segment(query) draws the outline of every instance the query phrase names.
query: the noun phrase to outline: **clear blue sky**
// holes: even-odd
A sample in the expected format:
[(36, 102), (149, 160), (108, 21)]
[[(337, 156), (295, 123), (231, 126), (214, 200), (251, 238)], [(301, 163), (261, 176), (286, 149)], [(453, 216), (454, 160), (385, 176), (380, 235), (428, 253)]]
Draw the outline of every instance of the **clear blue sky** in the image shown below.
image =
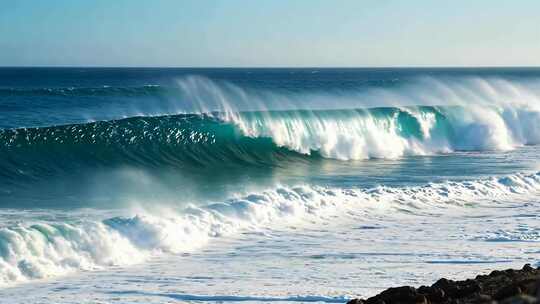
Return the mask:
[(219, 66), (483, 66), (540, 65), (540, 0), (535, 0), (400, 0), (192, 0), (139, 1), (135, 0), (46, 0), (2, 0), (0, 10), (0, 66)]

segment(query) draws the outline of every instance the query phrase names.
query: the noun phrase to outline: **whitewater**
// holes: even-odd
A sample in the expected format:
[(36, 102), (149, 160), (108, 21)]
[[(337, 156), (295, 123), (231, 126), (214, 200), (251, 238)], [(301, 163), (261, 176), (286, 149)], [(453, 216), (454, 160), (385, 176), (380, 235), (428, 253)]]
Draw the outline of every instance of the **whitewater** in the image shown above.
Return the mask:
[(540, 189), (540, 69), (84, 69), (29, 69), (1, 68), (0, 77), (0, 295), (10, 303), (79, 303), (82, 296), (88, 303), (231, 302), (319, 302), (342, 303), (351, 297), (371, 295), (391, 285), (419, 285), (442, 276), (455, 277), (495, 268), (538, 264)]

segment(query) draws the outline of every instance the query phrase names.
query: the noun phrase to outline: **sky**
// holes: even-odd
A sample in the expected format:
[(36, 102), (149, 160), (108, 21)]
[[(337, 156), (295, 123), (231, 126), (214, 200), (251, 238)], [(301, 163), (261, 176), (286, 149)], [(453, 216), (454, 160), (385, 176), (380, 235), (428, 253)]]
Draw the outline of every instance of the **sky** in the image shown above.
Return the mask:
[(417, 0), (159, 0), (152, 1), (124, 0), (95, 0), (89, 1), (67, 0), (0, 0), (0, 66), (95, 66), (240, 67), (308, 67), (439, 66), (540, 66), (540, 0), (455, 0), (451, 1)]

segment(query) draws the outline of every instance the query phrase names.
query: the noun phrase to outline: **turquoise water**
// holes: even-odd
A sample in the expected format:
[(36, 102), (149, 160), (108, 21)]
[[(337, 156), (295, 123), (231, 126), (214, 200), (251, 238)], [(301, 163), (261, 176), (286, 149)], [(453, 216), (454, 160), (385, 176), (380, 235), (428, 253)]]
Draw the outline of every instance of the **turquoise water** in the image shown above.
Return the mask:
[[(111, 267), (159, 267), (151, 262), (161, 258), (172, 266), (183, 268), (182, 259), (174, 260), (176, 254), (216, 250), (217, 259), (226, 264), (227, 257), (217, 239), (277, 229), (285, 221), (283, 238), (257, 238), (256, 242), (280, 241), (285, 248), (309, 248), (289, 230), (291, 220), (321, 228), (325, 233), (306, 228), (305, 235), (316, 235), (331, 244), (342, 238), (332, 234), (351, 235), (346, 240), (354, 245), (354, 223), (365, 221), (362, 227), (393, 227), (408, 223), (401, 236), (382, 229), (379, 240), (407, 240), (426, 227), (410, 223), (440, 221), (436, 224), (450, 229), (437, 237), (454, 241), (455, 214), (468, 214), (495, 221), (536, 211), (540, 186), (540, 69), (169, 69), (1, 68), (0, 81), (0, 284), (11, 287), (49, 280), (62, 284), (64, 276), (91, 270), (107, 271)], [(524, 242), (539, 242), (536, 216), (503, 223), (509, 230), (480, 232), (479, 221), (466, 221), (458, 234), (469, 240), (459, 246), (469, 246), (471, 242), (503, 240), (516, 243), (508, 255), (525, 248)], [(251, 299), (309, 300), (309, 290), (296, 290), (292, 298), (258, 286)], [(457, 260), (461, 271), (471, 255), (450, 258), (450, 247), (425, 262), (432, 266)], [(327, 291), (314, 301), (342, 301), (354, 290)], [(235, 302), (244, 298), (225, 298), (221, 295), (178, 295), (179, 300), (228, 299)], [(501, 257), (489, 257), (489, 245), (476, 254), (488, 264), (497, 264)], [(361, 269), (367, 262), (350, 254), (342, 259)], [(202, 258), (186, 266), (205, 262), (210, 269), (215, 261)], [(327, 228), (330, 215), (343, 224)], [(326, 256), (341, 250), (334, 248), (316, 254)], [(248, 257), (252, 252), (239, 250), (238, 257)], [(240, 247), (257, 245), (246, 239)], [(522, 263), (522, 259), (510, 258), (507, 263)], [(315, 280), (307, 269), (304, 280)], [(374, 211), (382, 207), (388, 219)], [(302, 223), (294, 230), (302, 236)], [(382, 276), (373, 280), (387, 285)], [(479, 270), (476, 262), (467, 271)], [(107, 274), (107, 280), (114, 282), (114, 274)], [(246, 271), (260, 271), (255, 267), (246, 267)], [(365, 240), (358, 240), (358, 246), (366, 246)], [(216, 279), (214, 285), (226, 284)], [(388, 226), (389, 217), (396, 223)]]

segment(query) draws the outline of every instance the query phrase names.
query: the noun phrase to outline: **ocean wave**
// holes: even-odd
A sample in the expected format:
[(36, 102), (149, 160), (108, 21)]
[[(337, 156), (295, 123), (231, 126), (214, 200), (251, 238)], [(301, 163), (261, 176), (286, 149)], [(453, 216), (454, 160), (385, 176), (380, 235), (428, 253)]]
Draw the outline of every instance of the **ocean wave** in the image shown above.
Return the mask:
[[(465, 77), (441, 79), (421, 78), (388, 88), (364, 88), (360, 91), (291, 93), (248, 90), (223, 81), (214, 81), (200, 76), (189, 76), (178, 80), (178, 86), (174, 88), (179, 105), (168, 104), (166, 111), (160, 111), (159, 106), (147, 112), (136, 110), (123, 112), (113, 107), (92, 112), (107, 112), (107, 120), (37, 127), (0, 129), (0, 180), (5, 184), (19, 184), (20, 179), (42, 180), (57, 176), (92, 173), (97, 169), (115, 169), (134, 166), (145, 169), (170, 169), (184, 172), (204, 168), (284, 167), (295, 161), (307, 162), (324, 159), (351, 160), (376, 159), (394, 159), (407, 156), (430, 155), (460, 151), (506, 151), (525, 145), (540, 144), (540, 97), (537, 80), (515, 81), (493, 78), (488, 79)], [(172, 88), (158, 86), (142, 86), (126, 88), (111, 87), (97, 88), (56, 88), (50, 90), (73, 91), (83, 90), (110, 92), (128, 90), (168, 90)], [(78, 112), (69, 110), (70, 120)], [(109, 119), (118, 116), (127, 118)]]
[(32, 97), (55, 96), (66, 97), (76, 97), (109, 96), (117, 96), (134, 97), (161, 94), (166, 94), (172, 90), (159, 85), (147, 84), (149, 85), (135, 86), (124, 86), (126, 87), (110, 86), (106, 85), (98, 87), (61, 87), (39, 88), (30, 87), (28, 88), (0, 88), (0, 97), (17, 97), (21, 96)]
[(318, 153), (324, 157), (342, 160), (381, 158), (395, 158), (411, 155), (428, 155), (460, 151), (509, 150), (522, 145), (532, 145), (540, 143), (540, 111), (525, 109), (471, 106), (465, 107), (442, 107), (423, 106), (413, 107), (374, 108), (362, 110), (290, 112), (278, 115), (271, 113), (248, 118), (244, 115), (233, 116), (232, 120), (248, 137), (263, 138), (271, 138), (276, 145), (304, 154)]
[(185, 114), (150, 117), (135, 117), (117, 120), (36, 128), (0, 129), (0, 168), (5, 176), (28, 176), (38, 178), (46, 172), (48, 176), (55, 173), (88, 167), (133, 165), (143, 167), (167, 167), (176, 168), (256, 165), (261, 166), (278, 166), (284, 161), (318, 158), (322, 157), (341, 160), (351, 160), (377, 158), (390, 159), (413, 155), (429, 155), (462, 151), (508, 150), (525, 145), (534, 145), (540, 143), (540, 111), (526, 108), (435, 106), (420, 106), (335, 110), (309, 110), (234, 112), (213, 112), (202, 114)]
[(230, 235), (244, 231), (252, 231), (289, 223), (319, 222), (339, 212), (360, 219), (379, 209), (387, 215), (394, 213), (421, 214), (441, 208), (469, 206), (473, 204), (494, 204), (505, 200), (524, 199), (537, 196), (540, 191), (540, 172), (532, 174), (520, 173), (500, 178), (495, 177), (471, 181), (434, 183), (411, 187), (379, 187), (367, 189), (348, 189), (313, 186), (281, 187), (238, 197), (204, 206), (190, 206), (182, 211), (165, 210), (158, 214), (155, 207), (153, 213), (140, 213), (133, 217), (114, 217), (101, 221), (81, 220), (71, 223), (64, 221), (49, 221), (12, 225), (0, 228), (0, 284), (4, 285), (60, 275), (80, 270), (90, 270), (116, 265), (124, 265), (140, 262), (155, 254), (188, 252), (210, 243), (213, 238)]

